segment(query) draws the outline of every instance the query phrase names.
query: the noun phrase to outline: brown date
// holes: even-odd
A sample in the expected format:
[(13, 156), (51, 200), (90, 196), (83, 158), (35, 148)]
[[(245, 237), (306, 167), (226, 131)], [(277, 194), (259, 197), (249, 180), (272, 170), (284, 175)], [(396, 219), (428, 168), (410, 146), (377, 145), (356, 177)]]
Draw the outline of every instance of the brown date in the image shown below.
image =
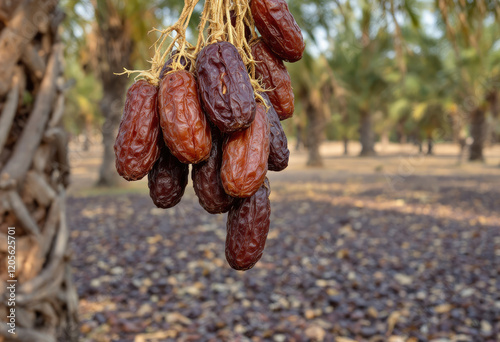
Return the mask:
[(212, 147), (209, 158), (206, 161), (193, 165), (192, 174), (193, 186), (196, 194), (199, 200), (200, 205), (209, 213), (213, 214), (226, 213), (231, 207), (235, 198), (227, 195), (223, 187), (220, 173), (221, 171), (222, 158), (223, 136), (215, 126), (212, 130)]
[(223, 147), (223, 153), (221, 173), (222, 183), (227, 194), (236, 197), (244, 198), (252, 196), (259, 188), (263, 183), (268, 169), (270, 127), (265, 108), (262, 104), (257, 104), (257, 111), (255, 119), (251, 126), (247, 129), (243, 131), (231, 134), (226, 140)]
[(174, 156), (184, 163), (197, 163), (208, 158), (211, 148), (211, 139), (210, 126), (207, 119), (202, 110), (198, 95), (196, 80), (192, 74), (184, 70), (179, 70), (165, 76), (161, 81), (159, 95), (159, 107), (160, 123), (164, 140), (170, 150)]
[(262, 255), (269, 230), (271, 209), (269, 197), (270, 193), (270, 187), (267, 178), (265, 182), (253, 196), (245, 199), (239, 199), (229, 212), (227, 220), (227, 232), (225, 252), (226, 258), (230, 266), (237, 270), (249, 270), (258, 262)]
[(289, 152), (287, 138), (279, 119), (278, 115), (271, 104), (267, 92), (260, 95), (262, 95), (269, 107), (267, 111), (267, 115), (270, 125), (270, 147), (268, 163), (268, 170), (273, 171), (283, 171), (288, 165), (290, 150)]
[[(161, 70), (160, 75), (160, 80), (164, 78), (164, 77), (168, 72), (172, 71), (171, 65), (174, 61), (174, 59), (179, 52), (178, 51), (174, 51), (171, 56), (164, 65)], [(190, 60), (183, 56), (179, 58), (179, 62), (184, 66), (184, 70), (185, 70), (189, 71), (191, 64)]]
[(294, 62), (301, 59), (305, 48), (303, 37), (301, 31), (289, 9), (285, 0), (251, 0), (251, 11), (257, 28), (265, 41), (276, 55), (285, 61)]
[(114, 148), (116, 159), (115, 164), (119, 175), (129, 181), (133, 181), (141, 179), (150, 171), (159, 156), (158, 138), (160, 133), (157, 105), (158, 88), (144, 80), (139, 80), (130, 87), (127, 92), (123, 116), (121, 120)]
[(148, 186), (150, 190), (150, 196), (157, 207), (165, 209), (170, 208), (179, 203), (185, 191), (186, 186), (188, 182), (189, 168), (187, 164), (182, 163), (170, 153), (170, 151), (164, 146), (161, 150), (161, 156), (148, 175)]
[(247, 70), (236, 48), (230, 42), (219, 42), (207, 46), (202, 49), (198, 55), (196, 63), (196, 70), (198, 78), (199, 89), (204, 108), (209, 119), (224, 133), (228, 133), (242, 130), (250, 126), (254, 119), (256, 110), (256, 104), (253, 90)]
[(292, 116), (294, 111), (294, 95), (291, 80), (287, 70), (283, 63), (283, 61), (274, 54), (269, 48), (264, 41), (260, 40), (251, 46), (253, 58), (257, 61), (255, 69), (257, 77), (261, 77), (263, 86), (267, 89), (271, 89), (267, 93), (272, 104), (281, 120), (284, 120)]

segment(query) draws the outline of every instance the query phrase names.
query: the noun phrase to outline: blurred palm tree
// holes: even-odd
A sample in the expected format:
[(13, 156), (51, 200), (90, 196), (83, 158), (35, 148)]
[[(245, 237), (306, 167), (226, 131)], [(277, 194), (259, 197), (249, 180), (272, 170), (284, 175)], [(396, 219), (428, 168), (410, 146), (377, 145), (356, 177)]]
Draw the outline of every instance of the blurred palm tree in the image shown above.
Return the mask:
[(442, 52), (444, 47), (442, 39), (430, 37), (424, 32), (407, 29), (403, 29), (405, 40), (411, 51), (407, 56), (407, 72), (405, 78), (400, 82), (398, 87), (393, 87), (393, 96), (394, 100), (390, 107), (389, 112), (400, 136), (410, 136), (413, 142), (417, 143), (422, 151), (422, 142), (426, 139), (428, 143), (428, 154), (432, 154), (433, 142), (437, 139), (443, 139), (448, 137), (452, 112), (454, 108), (454, 95), (456, 90), (454, 74), (445, 68), (445, 56)]
[(324, 55), (314, 58), (306, 52), (301, 62), (296, 63), (289, 65), (289, 69), (292, 79), (295, 95), (303, 112), (307, 118), (306, 146), (308, 147), (308, 166), (323, 166), (323, 161), (319, 151), (321, 143), (324, 139), (326, 123), (331, 113), (333, 94), (335, 86), (332, 71)]
[[(384, 111), (390, 100), (390, 80), (386, 76), (397, 69), (402, 78), (406, 73), (406, 51), (402, 31), (397, 19), (399, 17), (409, 17), (414, 25), (418, 25), (417, 1), (407, 1), (395, 4), (392, 0), (380, 0), (376, 2), (363, 0), (353, 1), (339, 1), (310, 0), (306, 1), (290, 1), (290, 7), (298, 17), (299, 25), (304, 28), (308, 37), (313, 44), (312, 48), (328, 45), (325, 53), (335, 76), (335, 83), (340, 91), (337, 95), (343, 115), (342, 126), (347, 125), (353, 121), (346, 118), (353, 115), (359, 119), (359, 135), (362, 146), (361, 156), (375, 155), (375, 133), (371, 115), (378, 110)], [(347, 126), (341, 129), (346, 135), (349, 130)], [(323, 42), (317, 42), (317, 36), (322, 36)], [(344, 134), (343, 139), (346, 144), (347, 139)], [(322, 29), (319, 35), (318, 26)]]
[(451, 45), (453, 53), (450, 54), (453, 59), (453, 66), (456, 71), (459, 88), (458, 93), (460, 100), (460, 107), (470, 118), (470, 132), (473, 142), (470, 148), (469, 161), (484, 161), (483, 150), (487, 135), (486, 128), (487, 113), (493, 113), (492, 117), (496, 117), (498, 92), (500, 88), (500, 50), (499, 46), (500, 38), (500, 27), (498, 23), (500, 16), (500, 7), (497, 0), (485, 0), (469, 2), (454, 0), (435, 0), (435, 6), (440, 15), (441, 24)]

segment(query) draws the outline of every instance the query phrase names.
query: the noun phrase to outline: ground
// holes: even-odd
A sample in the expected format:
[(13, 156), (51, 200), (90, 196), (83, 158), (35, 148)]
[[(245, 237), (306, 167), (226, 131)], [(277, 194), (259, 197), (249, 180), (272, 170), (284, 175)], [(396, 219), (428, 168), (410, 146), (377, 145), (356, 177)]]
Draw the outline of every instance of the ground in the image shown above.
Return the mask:
[(477, 341), (500, 342), (500, 147), (486, 149), (486, 164), (458, 163), (456, 146), (441, 144), (435, 146), (436, 156), (420, 156), (413, 145), (389, 145), (374, 158), (356, 158), (359, 147), (353, 143), (351, 156), (341, 157), (341, 144), (324, 144), (325, 167), (321, 169), (305, 168), (306, 152), (292, 150), (291, 167), (280, 173), (270, 173), (272, 210), (271, 229), (263, 258), (251, 271), (236, 272), (227, 265), (224, 257), (225, 215), (214, 216), (203, 212), (189, 184), (184, 198), (177, 207), (167, 210), (156, 209), (148, 195), (146, 181), (140, 181), (119, 189), (106, 190), (90, 188), (96, 179), (99, 162), (98, 144), (87, 153), (72, 147), (73, 181), (68, 206), (74, 273), (80, 299), (82, 341), (334, 341), (338, 342), (361, 341)]

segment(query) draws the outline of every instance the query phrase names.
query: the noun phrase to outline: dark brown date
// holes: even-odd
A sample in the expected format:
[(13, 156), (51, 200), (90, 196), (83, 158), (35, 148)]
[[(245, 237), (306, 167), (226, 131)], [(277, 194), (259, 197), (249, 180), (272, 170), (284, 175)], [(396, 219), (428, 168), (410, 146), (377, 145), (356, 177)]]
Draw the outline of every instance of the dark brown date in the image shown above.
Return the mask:
[(243, 271), (251, 269), (260, 259), (264, 250), (270, 224), (270, 216), (271, 210), (269, 197), (270, 193), (270, 187), (267, 178), (264, 183), (260, 188), (252, 197), (238, 200), (229, 212), (227, 222), (227, 232), (225, 252), (226, 258), (230, 266), (234, 269)]
[(170, 153), (170, 151), (164, 146), (161, 150), (161, 156), (148, 175), (148, 186), (150, 190), (150, 196), (157, 207), (165, 209), (170, 208), (179, 203), (185, 191), (186, 186), (188, 182), (189, 168), (187, 164), (182, 163)]
[(236, 197), (244, 198), (252, 196), (259, 188), (263, 183), (267, 172), (269, 153), (269, 143), (270, 129), (265, 107), (261, 104), (257, 104), (257, 110), (255, 120), (249, 128), (243, 131), (231, 134), (224, 143), (221, 173), (222, 183), (227, 194)]
[(202, 49), (198, 55), (196, 63), (196, 68), (200, 93), (204, 108), (210, 120), (224, 133), (228, 133), (242, 130), (250, 126), (253, 121), (255, 116), (256, 106), (253, 89), (245, 66), (236, 48), (230, 42), (219, 42), (207, 46)]
[[(178, 51), (174, 51), (171, 56), (164, 65), (160, 73), (160, 80), (164, 78), (165, 75), (169, 72), (173, 70), (171, 66), (179, 52)], [(184, 70), (185, 70), (189, 71), (191, 64), (190, 60), (183, 56), (179, 58), (179, 62), (184, 66)]]
[(211, 148), (211, 139), (210, 126), (207, 119), (202, 110), (198, 95), (196, 80), (192, 74), (184, 70), (179, 70), (165, 76), (160, 82), (159, 105), (160, 124), (162, 129), (164, 141), (174, 156), (184, 163), (197, 163), (208, 158)]
[(220, 172), (221, 172), (223, 140), (222, 135), (215, 126), (212, 130), (212, 147), (209, 158), (206, 161), (193, 165), (192, 174), (193, 186), (196, 194), (199, 200), (200, 205), (209, 213), (213, 214), (226, 213), (231, 207), (235, 198), (227, 195), (223, 187)]
[(264, 41), (260, 40), (252, 45), (252, 54), (257, 63), (255, 68), (257, 77), (261, 77), (263, 88), (270, 89), (267, 93), (272, 104), (278, 115), (280, 120), (284, 120), (292, 116), (294, 112), (294, 95), (291, 80), (288, 72), (282, 60), (275, 55), (269, 48)]
[(288, 165), (290, 152), (288, 146), (287, 138), (279, 119), (278, 115), (271, 104), (267, 92), (260, 95), (262, 95), (269, 107), (267, 111), (267, 115), (270, 125), (270, 146), (268, 164), (268, 170), (273, 171), (283, 171)]
[(305, 48), (303, 37), (301, 31), (289, 9), (285, 0), (251, 0), (251, 10), (257, 28), (265, 41), (276, 55), (285, 61), (294, 62), (301, 59)]
[(116, 159), (116, 168), (120, 176), (129, 181), (133, 181), (141, 179), (150, 171), (159, 156), (158, 138), (160, 133), (159, 121), (157, 109), (157, 103), (158, 91), (157, 87), (144, 80), (139, 80), (130, 87), (127, 92), (124, 113), (122, 117), (114, 147)]

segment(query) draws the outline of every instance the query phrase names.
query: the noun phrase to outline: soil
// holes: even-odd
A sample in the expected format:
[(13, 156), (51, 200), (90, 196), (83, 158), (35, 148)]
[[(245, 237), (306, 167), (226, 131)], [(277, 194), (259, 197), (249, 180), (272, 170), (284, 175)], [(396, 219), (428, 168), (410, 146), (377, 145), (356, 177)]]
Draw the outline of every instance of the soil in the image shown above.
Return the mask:
[(93, 188), (98, 172), (100, 149), (95, 145), (86, 153), (73, 146), (71, 155), (73, 180), (68, 206), (74, 273), (79, 295), (82, 341), (334, 341), (341, 342), (364, 341), (440, 341), (500, 341), (500, 150), (499, 146), (485, 150), (487, 164), (457, 163), (458, 145), (435, 144), (435, 156), (419, 155), (413, 145), (389, 145), (383, 150), (378, 147), (378, 157), (358, 158), (359, 145), (352, 144), (352, 156), (341, 157), (342, 143), (329, 143), (321, 146), (326, 165), (320, 169), (306, 168), (306, 151), (291, 151), (290, 167), (281, 173), (270, 173), (272, 213), (271, 228), (263, 258), (251, 271), (241, 272), (231, 270), (224, 258), (225, 215), (211, 215), (203, 211), (190, 185), (179, 206), (166, 210), (156, 209), (149, 197), (145, 180), (114, 189)]

